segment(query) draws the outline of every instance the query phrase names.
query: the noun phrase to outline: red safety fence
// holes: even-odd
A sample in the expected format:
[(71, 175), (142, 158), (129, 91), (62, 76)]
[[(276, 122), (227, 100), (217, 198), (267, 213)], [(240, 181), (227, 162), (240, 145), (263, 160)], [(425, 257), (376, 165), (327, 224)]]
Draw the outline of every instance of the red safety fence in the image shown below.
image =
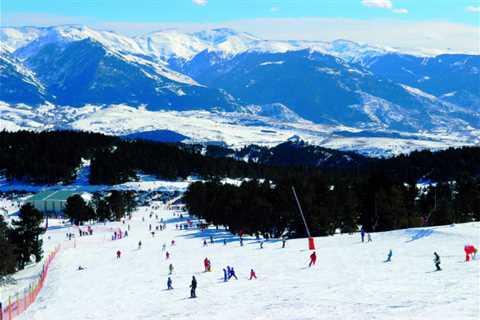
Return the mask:
[(4, 307), (0, 301), (0, 320), (11, 320), (18, 316), (22, 313), (33, 303), (34, 303), (38, 295), (43, 287), (45, 281), (48, 273), (49, 267), (51, 263), (60, 250), (60, 245), (58, 245), (53, 252), (49, 254), (43, 266), (42, 271), (39, 275), (38, 279), (29, 285), (29, 287), (24, 289), (23, 293), (18, 292), (14, 297), (10, 296), (5, 306)]

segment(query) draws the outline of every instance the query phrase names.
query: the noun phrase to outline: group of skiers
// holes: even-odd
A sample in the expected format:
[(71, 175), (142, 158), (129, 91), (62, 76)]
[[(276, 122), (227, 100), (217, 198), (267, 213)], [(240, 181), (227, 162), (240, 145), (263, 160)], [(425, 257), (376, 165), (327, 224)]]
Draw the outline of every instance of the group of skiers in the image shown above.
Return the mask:
[(472, 259), (475, 259), (476, 257), (477, 252), (477, 248), (476, 248), (472, 245), (465, 245), (464, 250), (466, 257), (465, 261), (468, 262)]
[(365, 240), (365, 235), (367, 235), (367, 242), (372, 242), (371, 234), (366, 232), (364, 228), (362, 228), (360, 232), (362, 244)]
[[(223, 279), (225, 283), (234, 277), (238, 281), (238, 278), (233, 267), (228, 266), (223, 269)], [(478, 249), (471, 245), (466, 245), (464, 249), (466, 256), (466, 261), (469, 261), (475, 258)], [(167, 290), (173, 290), (173, 283), (171, 275), (173, 275), (174, 269), (173, 265), (171, 262), (168, 267)], [(190, 298), (196, 298), (197, 280), (193, 275), (190, 286)], [(438, 252), (433, 252), (434, 257), (433, 260), (436, 270), (437, 271), (441, 271), (441, 261)], [(315, 266), (317, 259), (316, 251), (312, 251), (309, 257), (310, 258), (308, 266), (310, 267)], [(204, 266), (204, 272), (211, 272), (212, 270), (211, 260), (206, 257), (203, 262)], [(362, 242), (365, 242), (365, 236), (367, 236), (367, 242), (372, 242), (371, 235), (362, 228), (360, 232)], [(393, 251), (390, 249), (384, 262), (392, 262)], [(164, 243), (161, 250), (165, 252), (166, 260), (170, 259), (170, 253), (166, 249), (166, 244)], [(250, 273), (249, 280), (257, 279), (256, 272), (251, 268)], [(282, 248), (285, 248), (287, 239), (282, 237)], [(239, 240), (242, 247), (244, 243), (243, 234), (241, 234)], [(263, 247), (264, 241), (259, 239), (259, 243), (261, 250)], [(121, 251), (117, 250), (117, 259), (120, 259), (121, 255)], [(213, 245), (214, 241), (213, 236), (210, 236), (209, 242)], [(203, 239), (203, 246), (208, 246), (207, 239)], [(171, 240), (171, 246), (175, 246), (175, 240)], [(139, 241), (138, 248), (140, 249), (142, 245), (142, 241)], [(120, 230), (117, 236), (122, 237), (122, 231)], [(226, 239), (222, 239), (225, 246), (227, 243)], [(149, 226), (149, 230), (153, 229), (151, 223)], [(149, 217), (153, 217), (151, 213)]]
[[(237, 275), (236, 277), (235, 271), (233, 267), (227, 266), (225, 270), (225, 268), (223, 269), (224, 277), (224, 282), (226, 282), (232, 278), (232, 277), (238, 280)], [(256, 279), (256, 276), (255, 277)]]

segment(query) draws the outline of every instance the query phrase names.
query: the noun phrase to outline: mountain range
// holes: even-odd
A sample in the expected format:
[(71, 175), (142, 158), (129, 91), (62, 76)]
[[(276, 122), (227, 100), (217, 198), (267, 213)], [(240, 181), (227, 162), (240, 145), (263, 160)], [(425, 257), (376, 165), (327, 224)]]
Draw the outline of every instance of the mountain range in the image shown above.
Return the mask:
[[(250, 143), (262, 143), (261, 136), (252, 141), (240, 133), (226, 132), (239, 125), (244, 131), (282, 132), (282, 138), (297, 134), (315, 144), (323, 144), (337, 137), (350, 139), (348, 143), (339, 143), (337, 147), (347, 149), (382, 150), (381, 139), (390, 139), (385, 145), (392, 145), (392, 138), (409, 147), (405, 149), (480, 144), (480, 55), (446, 54), (435, 56), (413, 55), (390, 48), (383, 48), (342, 40), (330, 42), (316, 41), (283, 41), (259, 39), (253, 35), (228, 29), (218, 29), (189, 33), (173, 30), (165, 30), (130, 38), (114, 32), (95, 30), (88, 27), (72, 25), (51, 27), (5, 27), (0, 29), (0, 109), (0, 128), (12, 130), (68, 128), (93, 130), (122, 135), (155, 130), (170, 130), (199, 141), (212, 141), (212, 135), (202, 133), (217, 128), (217, 140), (230, 145), (246, 145)], [(165, 123), (160, 120), (167, 112), (174, 113), (181, 121)], [(199, 117), (209, 119), (211, 128), (194, 128)], [(102, 121), (107, 111), (118, 105), (124, 106), (109, 115), (110, 121)], [(123, 124), (121, 133), (117, 127), (126, 117), (130, 126)], [(147, 112), (153, 120), (140, 123)], [(120, 110), (129, 111), (116, 118)], [(266, 137), (264, 143), (273, 142)], [(90, 125), (78, 125), (83, 121)], [(186, 132), (185, 124), (191, 126)], [(392, 148), (385, 146), (387, 153)]]

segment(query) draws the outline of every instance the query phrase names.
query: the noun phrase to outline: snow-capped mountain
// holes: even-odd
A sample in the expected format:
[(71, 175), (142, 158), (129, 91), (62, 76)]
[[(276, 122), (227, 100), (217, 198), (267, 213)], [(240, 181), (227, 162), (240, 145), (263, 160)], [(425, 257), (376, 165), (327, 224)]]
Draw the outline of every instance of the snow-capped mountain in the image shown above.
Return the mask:
[[(1, 128), (67, 128), (84, 129), (104, 123), (94, 130), (108, 133), (125, 134), (151, 130), (171, 130), (197, 140), (222, 141), (237, 145), (272, 141), (268, 136), (273, 134), (276, 143), (296, 134), (315, 143), (337, 143), (340, 136), (355, 140), (338, 144), (339, 148), (381, 150), (378, 139), (406, 138), (412, 147), (428, 145), (438, 148), (427, 141), (443, 141), (445, 146), (451, 144), (447, 134), (463, 144), (477, 144), (480, 125), (480, 55), (450, 54), (431, 57), (406, 54), (393, 48), (383, 48), (342, 40), (330, 42), (318, 41), (282, 41), (261, 39), (250, 34), (227, 29), (215, 29), (188, 33), (170, 29), (133, 37), (129, 37), (110, 31), (95, 30), (84, 26), (57, 26), (44, 28), (29, 27), (13, 28), (0, 28), (1, 51), (0, 60), (0, 100), (5, 112), (0, 119)], [(186, 111), (177, 120), (186, 125), (186, 116), (202, 117), (202, 110), (214, 111), (205, 125), (221, 126), (215, 135), (215, 128), (185, 130), (164, 120), (161, 110)], [(113, 121), (101, 122), (107, 111), (120, 116)], [(134, 107), (120, 115), (112, 105)], [(126, 114), (137, 117), (146, 123), (125, 119)], [(262, 134), (251, 139), (252, 128)], [(391, 150), (391, 141), (384, 140), (385, 148)], [(152, 111), (160, 112), (158, 118), (153, 114), (143, 114)], [(72, 111), (71, 106), (83, 110), (78, 113)], [(344, 137), (332, 132), (347, 132)], [(149, 119), (158, 119), (154, 126)], [(238, 132), (226, 133), (230, 129)]]

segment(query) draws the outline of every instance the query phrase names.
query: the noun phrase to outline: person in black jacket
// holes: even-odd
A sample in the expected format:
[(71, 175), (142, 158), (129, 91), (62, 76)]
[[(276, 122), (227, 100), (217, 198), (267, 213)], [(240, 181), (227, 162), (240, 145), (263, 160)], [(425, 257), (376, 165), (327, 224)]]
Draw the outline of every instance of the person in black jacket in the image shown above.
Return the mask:
[(191, 297), (189, 298), (196, 298), (196, 294), (197, 282), (195, 276), (192, 276), (192, 281), (190, 286), (191, 290)]
[(438, 271), (443, 270), (440, 267), (440, 262), (441, 264), (440, 257), (435, 251), (434, 253), (434, 258), (433, 260), (436, 267), (436, 271)]

